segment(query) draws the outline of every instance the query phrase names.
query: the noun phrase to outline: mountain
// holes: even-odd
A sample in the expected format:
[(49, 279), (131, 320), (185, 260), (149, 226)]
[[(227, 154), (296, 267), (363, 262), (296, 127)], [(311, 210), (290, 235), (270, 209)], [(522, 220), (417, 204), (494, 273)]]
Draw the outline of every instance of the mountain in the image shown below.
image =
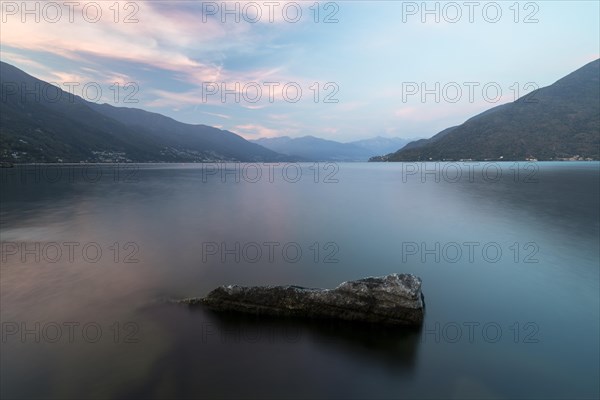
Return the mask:
[(378, 136), (377, 137), (350, 142), (352, 144), (360, 147), (368, 151), (371, 156), (379, 154), (387, 154), (398, 150), (402, 148), (414, 139), (407, 139), (395, 137), (389, 138)]
[(33, 77), (21, 70), (4, 62), (0, 62), (0, 93), (2, 110), (0, 114), (0, 161), (19, 162), (95, 162), (112, 161), (157, 162), (234, 161), (284, 161), (290, 158), (248, 141), (231, 132), (204, 125), (194, 125), (182, 123), (162, 115), (132, 108), (117, 107), (89, 102)]
[(291, 138), (286, 136), (271, 138), (263, 138), (255, 140), (253, 142), (276, 152), (292, 156), (296, 156), (308, 161), (366, 161), (369, 157), (364, 148), (350, 144), (323, 139), (312, 136), (306, 136), (298, 138)]
[(408, 142), (408, 140), (399, 138), (386, 138), (380, 137), (347, 143), (343, 143), (335, 141), (323, 139), (312, 136), (306, 136), (298, 138), (291, 138), (286, 136), (271, 138), (263, 138), (255, 140), (253, 142), (279, 153), (285, 154), (291, 156), (296, 156), (307, 161), (366, 161), (371, 157), (377, 154), (394, 151), (400, 148)]
[(600, 60), (596, 60), (571, 73), (551, 85), (537, 90), (511, 103), (500, 105), (475, 116), (458, 126), (447, 128), (431, 138), (410, 143), (395, 153), (373, 158), (373, 161), (459, 160), (463, 159), (484, 160), (525, 160), (531, 158), (542, 160), (583, 159), (600, 159)]

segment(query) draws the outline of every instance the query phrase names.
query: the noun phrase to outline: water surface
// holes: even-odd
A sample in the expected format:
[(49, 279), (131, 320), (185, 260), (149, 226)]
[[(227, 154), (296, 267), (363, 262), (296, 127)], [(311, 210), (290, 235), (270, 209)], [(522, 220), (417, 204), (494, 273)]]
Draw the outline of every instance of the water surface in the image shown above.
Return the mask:
[[(452, 398), (477, 397), (595, 398), (599, 397), (599, 163), (503, 163), (472, 165), (426, 164), (302, 164), (300, 177), (297, 166), (250, 165), (32, 166), (2, 170), (1, 213), (2, 264), (0, 289), (2, 329), (1, 388), (3, 397), (118, 398), (128, 397), (287, 398)], [(204, 295), (219, 284), (294, 284), (312, 287), (334, 287), (342, 281), (403, 271), (421, 276), (427, 309), (422, 330), (403, 330), (329, 322), (278, 320), (222, 315), (165, 303), (163, 299)]]

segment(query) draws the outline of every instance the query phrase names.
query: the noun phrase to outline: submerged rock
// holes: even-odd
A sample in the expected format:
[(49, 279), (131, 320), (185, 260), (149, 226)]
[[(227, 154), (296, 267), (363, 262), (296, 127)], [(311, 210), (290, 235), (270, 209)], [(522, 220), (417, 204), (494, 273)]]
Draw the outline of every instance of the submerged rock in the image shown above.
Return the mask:
[(334, 289), (317, 289), (294, 286), (265, 286), (245, 287), (236, 285), (222, 286), (212, 291), (204, 298), (190, 298), (179, 301), (184, 304), (195, 305), (203, 304), (216, 311), (232, 311), (264, 315), (321, 318), (332, 318), (345, 320), (403, 325), (421, 325), (424, 314), (424, 298), (421, 292), (421, 279), (411, 274), (391, 274), (383, 277), (370, 277), (354, 281), (344, 282)]

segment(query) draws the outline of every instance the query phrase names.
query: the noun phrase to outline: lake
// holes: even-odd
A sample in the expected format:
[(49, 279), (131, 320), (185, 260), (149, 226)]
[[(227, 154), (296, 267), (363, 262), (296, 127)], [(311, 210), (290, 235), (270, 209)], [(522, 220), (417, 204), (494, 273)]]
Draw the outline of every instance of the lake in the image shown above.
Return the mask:
[[(387, 398), (599, 398), (600, 276), (600, 164), (596, 162), (458, 163), (397, 163), (70, 165), (30, 165), (1, 170), (1, 319), (2, 323), (1, 392), (3, 398), (57, 397), (62, 398)], [(226, 315), (169, 303), (169, 299), (205, 295), (218, 285), (295, 285), (332, 288), (344, 281), (396, 272), (420, 275), (427, 308), (422, 330), (321, 321), (299, 321)]]

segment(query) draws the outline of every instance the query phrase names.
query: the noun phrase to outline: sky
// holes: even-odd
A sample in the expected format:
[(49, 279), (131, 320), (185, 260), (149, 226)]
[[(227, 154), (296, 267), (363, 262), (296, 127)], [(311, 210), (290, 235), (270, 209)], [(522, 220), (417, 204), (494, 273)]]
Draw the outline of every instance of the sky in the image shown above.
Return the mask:
[(550, 84), (600, 56), (599, 2), (595, 1), (472, 1), (443, 2), (345, 1), (326, 2), (304, 1), (206, 2), (198, 1), (106, 1), (41, 2), (1, 1), (0, 59), (88, 100), (125, 107), (134, 107), (164, 114), (182, 122), (209, 125), (232, 131), (248, 139), (282, 136), (299, 137), (309, 135), (345, 142), (378, 136), (410, 138), (429, 137), (476, 114)]

